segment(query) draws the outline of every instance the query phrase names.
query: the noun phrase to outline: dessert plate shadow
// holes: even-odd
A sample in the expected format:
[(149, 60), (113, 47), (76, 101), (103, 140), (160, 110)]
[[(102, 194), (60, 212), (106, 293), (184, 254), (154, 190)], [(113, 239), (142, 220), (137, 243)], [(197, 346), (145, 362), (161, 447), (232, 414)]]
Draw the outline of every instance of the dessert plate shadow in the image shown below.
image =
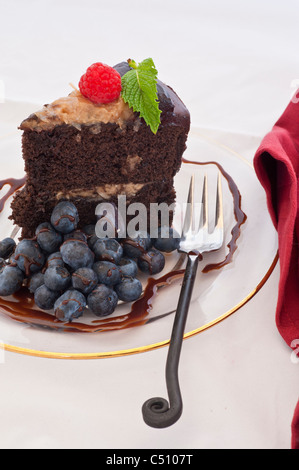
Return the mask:
[[(232, 149), (211, 141), (194, 128), (190, 132), (187, 148), (181, 170), (175, 179), (178, 208), (182, 207), (187, 198), (188, 182), (192, 173), (208, 173), (209, 185), (216, 184), (218, 168), (222, 171), (224, 201), (225, 243), (219, 252), (205, 254), (198, 271), (186, 327), (185, 338), (196, 335), (234, 314), (260, 290), (271, 274), (277, 262), (277, 237), (268, 213), (264, 193), (257, 180), (251, 163)], [(39, 357), (62, 359), (93, 359), (122, 356), (150, 351), (168, 345), (183, 274), (184, 260), (179, 253), (166, 255), (166, 265), (164, 271), (150, 280), (142, 278), (145, 293), (143, 299), (135, 304), (120, 304), (112, 316), (102, 319), (92, 316), (89, 312), (71, 325), (58, 324), (46, 318), (39, 319), (38, 311), (26, 296), (21, 300), (14, 300), (14, 306), (0, 306), (0, 346), (6, 350)], [(1, 180), (10, 177), (19, 178), (23, 176), (20, 135), (8, 126), (5, 135), (0, 136)], [(0, 214), (0, 238), (9, 237), (14, 229), (9, 218), (11, 197)], [(20, 110), (14, 102), (16, 113), (12, 113), (12, 125), (20, 114), (27, 115), (23, 105)], [(14, 311), (36, 309), (36, 315), (15, 316)], [(180, 209), (175, 215), (174, 226), (180, 227)], [(0, 194), (0, 198), (5, 192), (5, 186)], [(195, 190), (201, 195), (201, 187)], [(242, 221), (239, 214), (245, 214)]]

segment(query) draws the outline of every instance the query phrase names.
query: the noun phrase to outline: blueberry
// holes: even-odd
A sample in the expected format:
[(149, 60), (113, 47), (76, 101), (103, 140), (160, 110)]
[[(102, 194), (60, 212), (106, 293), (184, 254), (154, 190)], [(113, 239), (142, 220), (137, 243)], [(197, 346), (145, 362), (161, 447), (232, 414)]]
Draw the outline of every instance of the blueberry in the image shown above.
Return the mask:
[(158, 273), (160, 272), (164, 269), (165, 263), (165, 258), (163, 254), (154, 248), (150, 250), (145, 254), (141, 256), (138, 260), (138, 266), (141, 271), (145, 273), (153, 275)]
[(91, 235), (88, 239), (88, 245), (92, 251), (94, 248), (95, 243), (99, 240), (99, 239), (96, 234)]
[(103, 284), (99, 284), (87, 297), (87, 304), (89, 308), (95, 315), (100, 317), (109, 315), (113, 313), (117, 305), (118, 301), (118, 297), (115, 291), (109, 287)]
[(123, 278), (122, 278), (121, 282), (115, 286), (115, 290), (117, 294), (119, 299), (128, 302), (136, 300), (141, 296), (142, 290), (142, 286), (141, 282), (137, 279), (135, 278), (125, 277)]
[(153, 245), (156, 249), (160, 251), (169, 253), (174, 251), (178, 249), (179, 247), (180, 241), (180, 237), (178, 233), (173, 228), (165, 226), (158, 228), (157, 237), (152, 238)]
[(42, 272), (38, 272), (34, 274), (29, 278), (28, 287), (28, 288), (31, 293), (35, 293), (36, 289), (42, 285), (44, 284), (44, 275)]
[(97, 275), (93, 269), (84, 267), (85, 268), (80, 268), (73, 272), (72, 277), (72, 284), (73, 288), (78, 290), (84, 294), (86, 295), (88, 294), (95, 288), (98, 283), (98, 279)]
[(56, 230), (64, 234), (72, 232), (76, 229), (79, 221), (79, 217), (78, 212), (76, 206), (72, 202), (68, 201), (62, 201), (57, 204), (52, 213), (51, 218), (51, 223)]
[(86, 237), (92, 237), (90, 236), (95, 235), (95, 226), (94, 224), (90, 224), (85, 226), (82, 228), (83, 233), (86, 235), (88, 236)]
[(74, 240), (70, 239), (72, 240), (67, 240), (61, 245), (60, 250), (62, 257), (63, 261), (74, 270), (76, 270), (82, 267), (92, 267), (94, 260), (94, 255), (88, 246), (88, 244), (80, 240)]
[(20, 241), (15, 250), (14, 259), (18, 266), (26, 275), (28, 277), (32, 274), (40, 270), (43, 266), (45, 261), (45, 257), (40, 248), (37, 242), (32, 240), (24, 239)]
[(103, 239), (99, 239), (94, 243), (93, 248), (95, 255), (98, 260), (103, 260), (112, 262), (118, 264), (123, 254), (123, 248), (117, 240), (109, 238), (105, 238)]
[(82, 228), (82, 232), (86, 235), (88, 244), (91, 249), (93, 249), (94, 242), (95, 243), (98, 239), (98, 238), (95, 232), (95, 225), (91, 224), (89, 225), (87, 225)]
[[(15, 258), (15, 254), (13, 253), (9, 258), (7, 261), (7, 263), (13, 266), (17, 266), (17, 264)], [(2, 257), (1, 260), (3, 259)]]
[(62, 258), (62, 256), (60, 252), (57, 252), (50, 254), (47, 259), (45, 266), (48, 268), (48, 267), (57, 266), (64, 266), (64, 262)]
[(74, 319), (78, 318), (83, 315), (84, 310), (86, 306), (86, 298), (82, 293), (75, 289), (68, 290), (57, 299), (54, 305), (54, 311), (56, 318), (62, 321), (66, 322), (70, 322)]
[(71, 239), (77, 239), (82, 241), (87, 242), (87, 237), (85, 233), (83, 231), (79, 230), (76, 230), (72, 232), (64, 235), (64, 241)]
[(48, 253), (56, 252), (62, 242), (62, 237), (60, 233), (56, 232), (52, 225), (47, 222), (39, 224), (35, 232), (36, 238), (37, 236), (37, 241), (42, 250)]
[(34, 299), (36, 304), (40, 309), (45, 310), (52, 310), (56, 301), (60, 294), (57, 292), (51, 291), (47, 286), (43, 285), (42, 285), (36, 289), (34, 295)]
[(4, 240), (0, 241), (0, 257), (4, 259), (8, 259), (12, 254), (16, 246), (16, 245), (15, 241), (11, 238), (5, 238)]
[(119, 268), (121, 276), (130, 277), (135, 277), (137, 276), (138, 268), (137, 263), (133, 260), (129, 258), (125, 258), (125, 257), (121, 259), (119, 263)]
[(96, 272), (99, 284), (104, 284), (108, 286), (113, 286), (119, 282), (121, 278), (119, 268), (113, 263), (109, 261), (97, 261), (93, 266), (93, 270)]
[(24, 274), (19, 268), (14, 266), (7, 265), (0, 268), (0, 296), (8, 296), (13, 294), (18, 291), (21, 287), (24, 279)]
[(65, 267), (57, 266), (53, 266), (47, 268), (44, 274), (44, 283), (47, 287), (53, 291), (64, 291), (70, 286), (71, 282), (71, 276), (69, 272)]
[(123, 247), (124, 253), (127, 257), (132, 258), (138, 258), (147, 251), (148, 251), (151, 246), (151, 239), (148, 233), (146, 232), (136, 232), (133, 237), (129, 237), (123, 241)]

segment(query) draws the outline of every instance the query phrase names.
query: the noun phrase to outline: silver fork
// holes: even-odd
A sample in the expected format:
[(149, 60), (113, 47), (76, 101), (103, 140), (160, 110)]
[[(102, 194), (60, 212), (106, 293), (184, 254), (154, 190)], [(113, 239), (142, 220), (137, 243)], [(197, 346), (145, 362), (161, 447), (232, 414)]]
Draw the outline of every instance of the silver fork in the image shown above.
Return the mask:
[(209, 231), (208, 186), (206, 174), (204, 178), (202, 197), (202, 207), (199, 226), (195, 228), (194, 176), (191, 177), (187, 206), (179, 249), (179, 251), (187, 255), (187, 264), (173, 326), (168, 353), (166, 365), (166, 382), (169, 399), (169, 403), (166, 399), (158, 397), (147, 400), (143, 405), (142, 410), (143, 418), (146, 424), (155, 428), (164, 428), (172, 425), (180, 418), (183, 409), (183, 405), (180, 388), (178, 374), (179, 361), (187, 317), (194, 285), (198, 264), (202, 259), (202, 253), (217, 250), (223, 245), (223, 203), (221, 181), (221, 175), (219, 171), (218, 176), (216, 200), (214, 229)]

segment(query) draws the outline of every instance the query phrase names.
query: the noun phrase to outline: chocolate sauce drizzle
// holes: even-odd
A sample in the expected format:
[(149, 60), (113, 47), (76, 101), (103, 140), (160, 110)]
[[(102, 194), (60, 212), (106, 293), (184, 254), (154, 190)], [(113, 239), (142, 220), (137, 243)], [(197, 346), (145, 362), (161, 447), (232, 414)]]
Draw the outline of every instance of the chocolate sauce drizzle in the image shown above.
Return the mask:
[(35, 305), (33, 296), (26, 287), (22, 287), (19, 291), (9, 298), (0, 297), (0, 312), (14, 320), (32, 325), (44, 327), (49, 327), (53, 329), (72, 332), (91, 333), (130, 328), (143, 325), (147, 323), (147, 317), (153, 307), (153, 302), (159, 288), (170, 284), (174, 281), (183, 277), (185, 270), (178, 270), (166, 274), (158, 279), (149, 278), (143, 296), (132, 304), (130, 312), (124, 315), (92, 320), (90, 324), (84, 323), (77, 320), (70, 323), (65, 323), (59, 320), (52, 314), (41, 310)]
[[(65, 323), (56, 318), (54, 315), (41, 310), (35, 305), (33, 296), (26, 287), (22, 287), (19, 291), (9, 298), (0, 298), (0, 312), (14, 320), (32, 325), (65, 331), (90, 333), (108, 331), (119, 329), (124, 329), (143, 325), (152, 320), (148, 316), (153, 307), (153, 302), (159, 289), (168, 285), (175, 281), (183, 278), (185, 270), (182, 269), (172, 271), (157, 279), (149, 278), (142, 297), (132, 304), (130, 312), (124, 315), (112, 316), (107, 318), (95, 319), (88, 323), (83, 323), (77, 320), (71, 323)], [(232, 262), (233, 256), (237, 248), (237, 241), (241, 232), (241, 226), (245, 223), (247, 217), (241, 208), (241, 195), (236, 184), (232, 178), (223, 168), (219, 163), (213, 161), (205, 162), (195, 162), (184, 159), (182, 160), (185, 164), (208, 165), (216, 165), (226, 180), (233, 198), (234, 208), (234, 214), (236, 222), (231, 232), (232, 237), (227, 246), (229, 251), (224, 260), (218, 263), (206, 265), (201, 272), (206, 273), (216, 269), (219, 269)], [(18, 179), (9, 178), (0, 182), (0, 190), (6, 184), (10, 185), (10, 189), (0, 200), (0, 214), (8, 198), (16, 191), (24, 185), (26, 178)]]
[(230, 249), (224, 260), (218, 263), (210, 264), (205, 266), (201, 272), (206, 273), (216, 269), (219, 269), (230, 263), (237, 248), (237, 241), (240, 236), (241, 232), (241, 227), (245, 222), (247, 218), (246, 214), (242, 211), (241, 206), (241, 195), (239, 190), (234, 180), (224, 169), (219, 163), (214, 161), (202, 162), (196, 162), (187, 160), (182, 158), (183, 163), (187, 164), (204, 165), (215, 165), (219, 170), (225, 179), (227, 180), (228, 186), (233, 198), (234, 211), (234, 215), (236, 223), (232, 229), (231, 233), (232, 237), (227, 246)]
[(18, 179), (11, 178), (5, 179), (0, 181), (0, 190), (2, 190), (5, 185), (9, 185), (10, 187), (6, 194), (0, 199), (0, 212), (2, 212), (4, 208), (6, 202), (9, 198), (11, 196), (26, 183), (26, 175), (24, 178)]

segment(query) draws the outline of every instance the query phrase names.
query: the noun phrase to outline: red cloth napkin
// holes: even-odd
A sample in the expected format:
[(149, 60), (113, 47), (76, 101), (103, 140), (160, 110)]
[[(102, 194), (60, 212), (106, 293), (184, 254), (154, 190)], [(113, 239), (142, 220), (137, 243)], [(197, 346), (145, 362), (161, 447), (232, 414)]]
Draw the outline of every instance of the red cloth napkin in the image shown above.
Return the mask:
[[(254, 165), (257, 176), (266, 192), (268, 208), (274, 225), (278, 233), (280, 268), (279, 290), (276, 314), (276, 325), (281, 335), (289, 346), (294, 350), (299, 347), (299, 104), (296, 100), (292, 100), (283, 114), (273, 127), (272, 131), (265, 136), (254, 157)], [(299, 449), (299, 400), (292, 420), (292, 441), (291, 445), (293, 449)]]

